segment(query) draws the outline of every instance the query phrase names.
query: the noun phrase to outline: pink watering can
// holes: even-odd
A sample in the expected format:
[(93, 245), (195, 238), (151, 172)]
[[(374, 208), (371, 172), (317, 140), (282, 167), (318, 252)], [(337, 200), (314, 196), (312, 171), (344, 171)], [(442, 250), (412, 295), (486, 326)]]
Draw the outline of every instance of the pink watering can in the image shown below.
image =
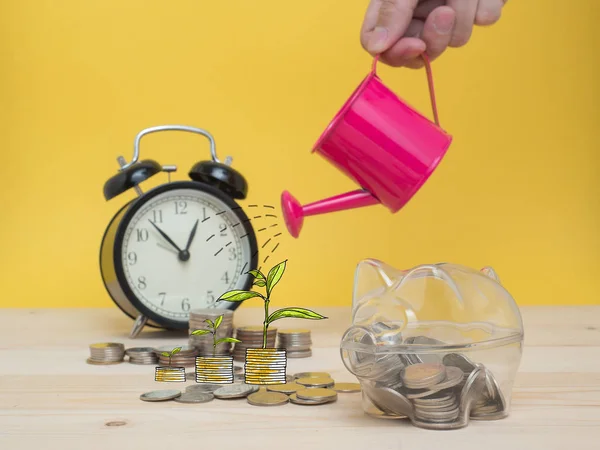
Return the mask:
[(451, 136), (440, 128), (429, 59), (424, 55), (435, 124), (400, 99), (384, 85), (376, 73), (377, 56), (373, 61), (372, 70), (338, 113), (320, 137), (313, 149), (359, 185), (360, 189), (311, 203), (303, 206), (287, 191), (282, 192), (281, 204), (287, 228), (293, 237), (298, 238), (305, 217), (378, 204), (382, 204), (394, 213), (401, 209), (415, 194), (427, 180), (443, 158), (452, 140)]

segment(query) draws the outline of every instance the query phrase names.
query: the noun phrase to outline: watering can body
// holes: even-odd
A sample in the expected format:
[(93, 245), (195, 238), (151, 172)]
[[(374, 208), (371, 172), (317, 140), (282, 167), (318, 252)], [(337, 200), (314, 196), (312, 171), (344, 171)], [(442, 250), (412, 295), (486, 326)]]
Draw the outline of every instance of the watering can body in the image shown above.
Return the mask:
[[(394, 213), (401, 209), (415, 194), (427, 180), (443, 158), (453, 138), (436, 124), (415, 110), (386, 87), (375, 73), (375, 63), (371, 72), (363, 81), (331, 122), (314, 146), (313, 151), (319, 154), (362, 188), (357, 190), (302, 206), (288, 191), (283, 192), (281, 200), (284, 217), (288, 230), (292, 236), (298, 237), (305, 216), (316, 215), (377, 204), (381, 204)], [(431, 82), (432, 102), (437, 119)]]

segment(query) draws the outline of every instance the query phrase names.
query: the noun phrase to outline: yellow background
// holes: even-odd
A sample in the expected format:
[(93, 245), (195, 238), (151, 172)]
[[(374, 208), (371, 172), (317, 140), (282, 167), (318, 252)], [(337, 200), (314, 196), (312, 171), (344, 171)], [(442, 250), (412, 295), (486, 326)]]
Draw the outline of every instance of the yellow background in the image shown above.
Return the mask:
[[(241, 204), (262, 203), (278, 205), (281, 191), (288, 188), (303, 204), (357, 187), (309, 149), (324, 128), (367, 72), (371, 61), (359, 44), (359, 32), (367, 0), (251, 1), (101, 1), (3, 0), (0, 13), (0, 125), (1, 177), (0, 204), (0, 307), (114, 307), (99, 278), (98, 255), (100, 240), (111, 217), (133, 192), (105, 203), (101, 190), (106, 179), (117, 173), (117, 155), (131, 159), (135, 134), (145, 127), (176, 122), (206, 128), (216, 137), (219, 156), (233, 155), (234, 165), (250, 182), (250, 197)], [(509, 1), (498, 25), (477, 30), (467, 47), (449, 51), (433, 65), (442, 125), (454, 136), (454, 143), (439, 169), (416, 197), (395, 216), (381, 206), (308, 218), (299, 240), (283, 235), (277, 259), (289, 258), (288, 270), (273, 299), (275, 305), (350, 305), (355, 265), (363, 258), (377, 258), (401, 269), (442, 260), (477, 267), (492, 265), (519, 304), (600, 304), (598, 266), (600, 251), (600, 150), (598, 146), (598, 39), (599, 1), (593, 0), (570, 1)], [(208, 145), (198, 137), (182, 133), (169, 133), (145, 138), (141, 156), (181, 168), (175, 179), (184, 179), (193, 162), (208, 158)], [(418, 109), (430, 114), (424, 72), (380, 66), (379, 74), (388, 86)], [(159, 174), (145, 189), (166, 179)]]

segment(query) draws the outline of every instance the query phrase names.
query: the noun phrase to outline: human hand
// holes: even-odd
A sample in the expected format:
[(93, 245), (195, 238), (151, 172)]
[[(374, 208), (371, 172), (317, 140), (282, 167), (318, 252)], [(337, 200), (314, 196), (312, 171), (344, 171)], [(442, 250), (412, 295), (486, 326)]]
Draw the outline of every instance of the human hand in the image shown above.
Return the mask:
[(500, 18), (502, 9), (508, 0), (371, 0), (366, 13), (361, 31), (361, 41), (363, 48), (373, 55), (379, 54), (382, 62), (395, 67), (402, 66), (418, 68), (424, 65), (420, 55), (426, 51), (430, 60), (436, 59), (449, 47), (460, 47), (465, 45), (470, 39), (474, 25), (485, 26), (496, 23)]

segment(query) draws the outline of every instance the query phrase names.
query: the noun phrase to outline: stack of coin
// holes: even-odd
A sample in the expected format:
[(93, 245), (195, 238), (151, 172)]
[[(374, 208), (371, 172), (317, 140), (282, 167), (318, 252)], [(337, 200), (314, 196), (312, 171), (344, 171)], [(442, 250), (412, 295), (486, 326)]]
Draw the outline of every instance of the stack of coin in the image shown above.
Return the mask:
[(195, 359), (199, 352), (195, 347), (187, 346), (182, 346), (180, 352), (176, 353), (170, 358), (167, 356), (162, 355), (162, 352), (170, 353), (174, 348), (170, 346), (165, 346), (155, 349), (155, 353), (158, 355), (159, 361), (158, 361), (161, 366), (186, 367), (193, 367), (195, 364)]
[(182, 367), (155, 367), (155, 381), (160, 382), (185, 382), (186, 378), (185, 369)]
[(233, 364), (233, 360), (231, 356), (204, 357), (200, 356), (196, 358), (196, 383), (209, 383), (218, 384), (233, 383), (234, 379)]
[(463, 382), (464, 376), (462, 369), (452, 366), (448, 367), (440, 363), (420, 363), (405, 367), (402, 371), (402, 380), (404, 384), (404, 395), (413, 403), (413, 423), (418, 426), (431, 429), (445, 429), (461, 427), (465, 425), (460, 418), (460, 404), (455, 388)]
[(245, 384), (259, 385), (282, 384), (286, 383), (286, 370), (287, 362), (285, 350), (279, 350), (271, 348), (247, 348), (245, 367)]
[(310, 329), (289, 329), (287, 330), (278, 330), (277, 337), (278, 335), (278, 348), (286, 349), (288, 358), (303, 358), (312, 356), (311, 345), (312, 345)]
[(146, 365), (154, 365), (158, 363), (158, 358), (155, 352), (154, 348), (146, 347), (139, 347), (135, 348), (131, 348), (127, 349), (125, 353), (129, 356), (129, 363), (133, 364)]
[(101, 365), (117, 364), (123, 361), (125, 353), (124, 345), (119, 343), (99, 343), (90, 345), (90, 358), (86, 361), (90, 364)]
[[(210, 330), (206, 321), (208, 319), (214, 323), (219, 316), (223, 315), (222, 321), (217, 330), (216, 335), (216, 340), (227, 337), (233, 337), (233, 311), (229, 310), (207, 309), (195, 309), (190, 311), (189, 320), (189, 345), (198, 349), (201, 355), (213, 355), (213, 335), (209, 333), (202, 335), (192, 335), (191, 333), (196, 330)], [(231, 350), (231, 343), (222, 343), (217, 346), (216, 351), (216, 355), (229, 355)]]
[[(236, 338), (242, 342), (236, 343), (233, 350), (233, 356), (235, 361), (244, 361), (246, 356), (246, 350), (249, 348), (263, 348), (263, 328), (259, 326), (250, 326), (246, 327), (241, 327), (236, 330)], [(266, 348), (274, 348), (276, 340), (277, 332), (277, 328), (269, 328), (267, 332), (267, 343)]]

